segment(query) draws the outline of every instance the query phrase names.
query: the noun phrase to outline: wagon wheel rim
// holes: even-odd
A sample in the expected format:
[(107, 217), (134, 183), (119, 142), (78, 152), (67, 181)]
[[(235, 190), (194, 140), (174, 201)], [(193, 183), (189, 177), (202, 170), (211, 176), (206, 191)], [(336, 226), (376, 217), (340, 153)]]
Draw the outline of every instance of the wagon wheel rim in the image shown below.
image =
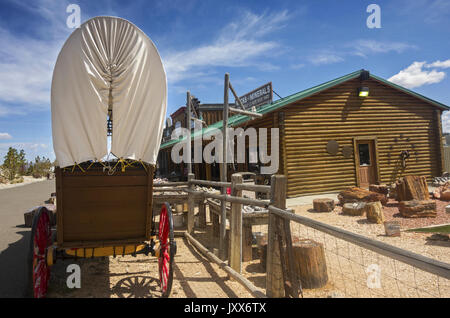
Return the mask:
[(169, 204), (164, 204), (161, 209), (159, 224), (159, 235), (160, 251), (158, 260), (159, 276), (161, 291), (163, 297), (167, 297), (170, 293), (172, 284), (173, 276), (173, 269), (172, 269), (174, 253), (174, 247), (173, 224), (171, 212)]
[(33, 224), (31, 241), (32, 247), (32, 277), (31, 282), (32, 286), (33, 297), (38, 298), (42, 298), (46, 296), (50, 277), (50, 268), (47, 263), (46, 256), (47, 248), (52, 244), (51, 223), (49, 215), (46, 210), (41, 208), (37, 212)]

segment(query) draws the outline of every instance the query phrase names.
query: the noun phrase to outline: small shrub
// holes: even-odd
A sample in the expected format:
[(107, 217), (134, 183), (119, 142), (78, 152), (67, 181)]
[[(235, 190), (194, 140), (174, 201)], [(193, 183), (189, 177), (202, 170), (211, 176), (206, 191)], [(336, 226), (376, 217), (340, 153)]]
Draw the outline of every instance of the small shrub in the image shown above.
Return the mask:
[(10, 183), (13, 184), (23, 183), (24, 182), (24, 178), (22, 177), (18, 177), (20, 178), (17, 178), (11, 181)]

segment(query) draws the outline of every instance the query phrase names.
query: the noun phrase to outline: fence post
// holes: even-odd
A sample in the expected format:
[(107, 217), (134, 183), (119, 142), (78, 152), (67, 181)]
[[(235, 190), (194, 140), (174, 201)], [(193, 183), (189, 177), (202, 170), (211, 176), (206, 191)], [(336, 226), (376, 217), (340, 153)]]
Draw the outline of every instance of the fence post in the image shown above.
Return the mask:
[[(230, 232), (230, 237), (231, 251), (229, 257), (229, 264), (236, 272), (241, 273), (242, 271), (242, 204), (232, 202), (231, 205)], [(232, 185), (231, 186), (233, 196), (240, 197), (242, 196), (242, 190), (237, 190), (235, 187), (236, 184), (242, 184), (243, 176), (237, 173), (232, 175), (231, 180)]]
[[(277, 232), (278, 226), (278, 217), (269, 211), (268, 240), (267, 253), (266, 268), (267, 272), (266, 279), (266, 292), (268, 297), (274, 298), (285, 297), (283, 276), (280, 258), (279, 240), (279, 236)], [(271, 205), (282, 209), (286, 209), (286, 188), (287, 180), (285, 176), (281, 175), (273, 175), (271, 179)]]
[[(187, 229), (188, 233), (192, 234), (194, 230), (195, 205), (194, 196), (191, 192), (188, 197), (188, 212)], [(194, 174), (189, 172), (188, 176), (189, 188), (190, 190), (194, 190), (194, 186), (191, 182), (194, 178)]]
[(202, 197), (202, 199), (199, 204), (199, 213), (198, 211), (199, 219), (199, 228), (204, 229), (206, 228), (206, 204), (204, 199)]
[(187, 91), (186, 100), (186, 111), (187, 127), (186, 127), (189, 133), (188, 134), (187, 150), (186, 152), (188, 173), (192, 173), (192, 160), (191, 147), (192, 149), (191, 141), (192, 143), (191, 136), (191, 98), (190, 91)]
[[(224, 95), (223, 118), (223, 126), (222, 131), (223, 135), (222, 144), (222, 162), (220, 165), (221, 169), (220, 173), (222, 182), (227, 182), (227, 145), (228, 141), (227, 137), (228, 127), (229, 97), (229, 73), (226, 73), (224, 80)], [(219, 257), (223, 260), (225, 259), (227, 254), (226, 245), (226, 201), (223, 200), (221, 203), (221, 216), (219, 246)], [(222, 194), (226, 195), (226, 187), (222, 187)]]

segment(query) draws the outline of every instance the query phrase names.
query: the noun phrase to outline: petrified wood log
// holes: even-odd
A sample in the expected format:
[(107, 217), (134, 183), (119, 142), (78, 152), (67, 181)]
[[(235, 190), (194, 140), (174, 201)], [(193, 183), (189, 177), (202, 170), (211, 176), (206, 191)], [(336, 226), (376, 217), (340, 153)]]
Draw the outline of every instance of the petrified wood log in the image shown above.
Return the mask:
[(324, 249), (322, 244), (312, 240), (294, 238), (292, 243), (295, 266), (294, 266), (300, 280), (303, 288), (319, 288), (324, 286), (328, 282), (327, 268)]
[(356, 216), (362, 216), (364, 213), (364, 208), (366, 204), (365, 202), (355, 202), (353, 203), (345, 203), (342, 210), (343, 214), (347, 215)]
[(410, 201), (403, 201), (399, 202), (399, 206), (398, 206), (400, 214), (404, 217), (410, 218), (429, 217), (437, 217), (436, 206), (436, 202), (432, 200), (421, 200), (423, 201), (415, 200)]
[(433, 196), (435, 199), (439, 199), (445, 201), (450, 201), (450, 183), (448, 182), (443, 185), (436, 188), (433, 192)]
[(366, 204), (364, 208), (364, 212), (366, 213), (367, 220), (374, 223), (381, 224), (384, 222), (384, 217), (383, 210), (381, 202), (377, 201), (378, 202), (374, 202), (366, 203)]
[(397, 199), (398, 201), (425, 200), (430, 200), (428, 188), (426, 180), (426, 177), (422, 176), (414, 176), (406, 176), (396, 181), (396, 185)]
[(320, 199), (314, 199), (313, 202), (313, 207), (316, 212), (329, 212), (333, 211), (335, 207), (335, 203), (333, 199), (326, 198), (322, 198)]
[(373, 192), (363, 189), (356, 187), (351, 187), (344, 190), (339, 193), (338, 198), (341, 204), (357, 202), (373, 202), (380, 201), (384, 206), (387, 202), (386, 196), (380, 193)]
[(389, 193), (389, 187), (385, 184), (378, 185), (374, 184), (370, 184), (369, 187), (369, 191), (378, 193), (383, 194), (387, 197)]

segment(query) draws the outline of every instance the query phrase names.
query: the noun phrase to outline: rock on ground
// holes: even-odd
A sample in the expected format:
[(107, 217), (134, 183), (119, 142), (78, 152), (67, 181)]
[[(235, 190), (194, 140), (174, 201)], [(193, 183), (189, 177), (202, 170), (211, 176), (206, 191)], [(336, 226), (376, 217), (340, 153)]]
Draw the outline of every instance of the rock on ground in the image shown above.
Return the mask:
[(410, 218), (425, 217), (437, 217), (436, 206), (436, 202), (432, 200), (424, 200), (420, 201), (416, 200), (412, 200), (410, 201), (401, 201), (398, 206), (400, 214), (404, 217)]

